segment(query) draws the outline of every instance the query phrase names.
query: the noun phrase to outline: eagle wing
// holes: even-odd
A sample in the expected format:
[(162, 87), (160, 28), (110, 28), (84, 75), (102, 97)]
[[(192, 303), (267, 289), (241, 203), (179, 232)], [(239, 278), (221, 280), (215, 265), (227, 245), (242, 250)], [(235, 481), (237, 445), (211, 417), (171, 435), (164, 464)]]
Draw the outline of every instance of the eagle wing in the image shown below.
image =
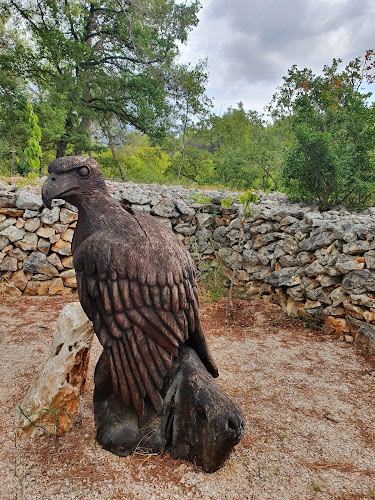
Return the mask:
[(76, 272), (79, 297), (84, 311), (92, 322), (96, 333), (107, 354), (114, 391), (121, 394), (125, 406), (133, 406), (139, 416), (143, 416), (145, 411), (145, 398), (148, 397), (157, 412), (161, 413), (164, 405), (160, 392), (163, 387), (164, 379), (178, 353), (179, 348), (186, 340), (194, 348), (213, 376), (217, 376), (217, 369), (209, 353), (200, 322), (196, 279), (194, 267), (186, 250), (179, 262), (174, 262), (159, 266), (149, 265), (141, 257), (142, 252), (131, 244), (127, 245), (122, 238), (110, 239), (108, 234), (97, 233), (82, 241), (74, 255), (74, 265)]

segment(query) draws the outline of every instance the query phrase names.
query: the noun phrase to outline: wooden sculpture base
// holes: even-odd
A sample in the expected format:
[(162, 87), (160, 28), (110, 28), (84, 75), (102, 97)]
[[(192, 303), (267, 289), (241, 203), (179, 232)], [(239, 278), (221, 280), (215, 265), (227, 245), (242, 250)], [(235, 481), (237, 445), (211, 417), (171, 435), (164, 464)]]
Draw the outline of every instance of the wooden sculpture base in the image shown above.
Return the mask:
[(168, 451), (173, 458), (187, 460), (202, 467), (205, 472), (214, 472), (222, 466), (232, 449), (243, 437), (245, 426), (244, 418), (241, 410), (226, 393), (221, 390), (193, 350), (183, 345), (179, 356), (165, 382), (163, 392), (164, 409), (161, 415), (157, 414), (150, 403), (147, 407), (146, 413), (141, 423), (134, 410), (124, 406), (118, 396), (113, 393), (112, 383), (105, 353), (103, 352), (97, 364), (95, 372), (94, 411), (97, 430), (97, 440), (102, 447), (119, 456), (126, 456), (136, 451), (152, 453), (162, 453)]

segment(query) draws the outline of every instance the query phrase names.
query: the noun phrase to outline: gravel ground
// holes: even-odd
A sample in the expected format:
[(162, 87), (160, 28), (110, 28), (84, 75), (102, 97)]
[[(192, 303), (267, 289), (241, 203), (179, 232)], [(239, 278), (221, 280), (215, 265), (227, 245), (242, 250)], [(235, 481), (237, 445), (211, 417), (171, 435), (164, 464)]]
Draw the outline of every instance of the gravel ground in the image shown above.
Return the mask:
[(31, 380), (33, 372), (48, 351), (52, 336), (53, 324), (64, 304), (77, 298), (73, 296), (63, 298), (30, 297), (2, 299), (0, 306), (1, 327), (0, 350), (0, 498), (9, 499), (161, 499), (250, 499), (263, 500), (356, 499), (375, 498), (375, 410), (374, 406), (375, 366), (374, 359), (367, 358), (353, 346), (304, 327), (302, 323), (286, 318), (278, 307), (258, 302), (236, 301), (236, 313), (233, 321), (228, 321), (226, 301), (202, 303), (202, 310), (207, 337), (220, 369), (219, 384), (242, 406), (247, 423), (246, 434), (222, 469), (214, 474), (207, 474), (192, 464), (173, 460), (167, 455), (136, 455), (122, 459), (103, 450), (95, 443), (92, 401), (93, 371), (101, 346), (95, 341), (91, 352), (89, 382), (83, 398), (80, 420), (72, 432), (55, 440), (51, 437), (14, 441), (14, 416)]

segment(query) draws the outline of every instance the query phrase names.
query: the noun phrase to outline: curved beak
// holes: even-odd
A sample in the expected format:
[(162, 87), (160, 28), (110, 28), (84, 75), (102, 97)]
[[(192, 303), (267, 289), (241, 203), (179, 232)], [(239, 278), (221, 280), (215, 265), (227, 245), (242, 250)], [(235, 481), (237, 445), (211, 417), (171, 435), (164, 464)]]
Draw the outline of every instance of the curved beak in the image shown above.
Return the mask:
[(62, 174), (51, 173), (44, 183), (42, 189), (42, 197), (43, 201), (47, 208), (52, 209), (52, 201), (55, 199), (66, 199), (66, 197), (73, 194), (77, 187), (78, 187), (76, 183), (72, 182), (72, 177)]

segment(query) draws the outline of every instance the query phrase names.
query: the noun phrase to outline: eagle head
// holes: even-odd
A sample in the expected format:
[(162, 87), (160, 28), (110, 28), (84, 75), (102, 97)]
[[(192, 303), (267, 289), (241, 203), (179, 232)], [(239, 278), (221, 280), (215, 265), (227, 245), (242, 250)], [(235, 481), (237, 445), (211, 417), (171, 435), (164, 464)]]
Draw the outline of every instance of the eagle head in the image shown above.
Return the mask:
[(102, 192), (107, 190), (99, 165), (95, 160), (89, 157), (81, 156), (69, 156), (58, 158), (50, 163), (48, 168), (49, 176), (43, 184), (42, 193), (43, 203), (51, 209), (52, 199), (63, 199), (76, 206), (83, 203), (85, 199), (95, 196), (95, 190)]

